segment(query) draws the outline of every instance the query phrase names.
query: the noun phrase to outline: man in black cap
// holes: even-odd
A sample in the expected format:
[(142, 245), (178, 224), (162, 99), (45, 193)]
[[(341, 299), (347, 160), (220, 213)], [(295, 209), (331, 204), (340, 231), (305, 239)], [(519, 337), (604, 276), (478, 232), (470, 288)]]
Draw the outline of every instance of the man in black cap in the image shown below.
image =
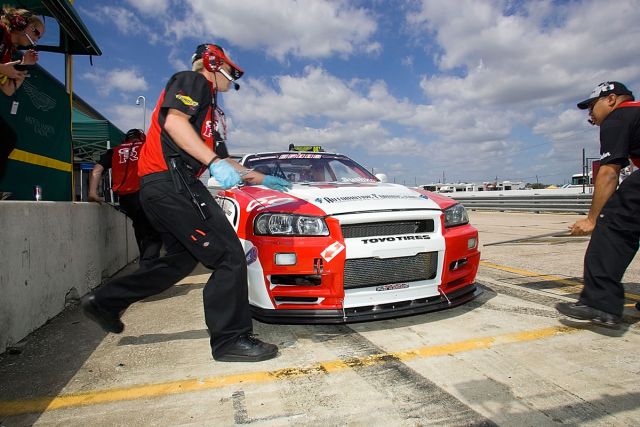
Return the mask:
[(640, 238), (640, 169), (633, 172), (618, 186), (620, 171), (632, 162), (640, 168), (640, 102), (636, 102), (631, 91), (622, 83), (611, 81), (599, 84), (587, 99), (577, 104), (578, 108), (589, 111), (589, 122), (600, 127), (600, 166), (597, 174), (591, 207), (587, 217), (569, 227), (572, 235), (592, 235), (586, 252), (584, 264), (584, 287), (577, 303), (560, 303), (555, 306), (560, 313), (576, 319), (587, 320), (611, 328), (619, 328), (624, 306), (624, 290), (621, 281), (626, 270), (638, 250)]
[(277, 355), (277, 346), (263, 342), (252, 335), (252, 321), (249, 307), (246, 258), (243, 247), (224, 213), (204, 184), (197, 178), (208, 169), (224, 190), (244, 182), (264, 185), (272, 189), (286, 191), (292, 185), (285, 180), (245, 168), (229, 157), (225, 147), (226, 127), (224, 114), (217, 104), (218, 93), (228, 91), (243, 74), (242, 69), (232, 62), (219, 45), (207, 44), (198, 46), (192, 58), (192, 71), (178, 72), (169, 79), (155, 107), (146, 141), (141, 150), (138, 165), (141, 186), (140, 199), (148, 219), (161, 235), (167, 254), (142, 265), (135, 273), (112, 280), (82, 302), (84, 313), (108, 332), (121, 333), (124, 327), (119, 314), (135, 302), (164, 291), (189, 274), (199, 262), (213, 271), (203, 290), (205, 321), (209, 330), (212, 355), (215, 360), (233, 362), (240, 361), (253, 362), (271, 359)]

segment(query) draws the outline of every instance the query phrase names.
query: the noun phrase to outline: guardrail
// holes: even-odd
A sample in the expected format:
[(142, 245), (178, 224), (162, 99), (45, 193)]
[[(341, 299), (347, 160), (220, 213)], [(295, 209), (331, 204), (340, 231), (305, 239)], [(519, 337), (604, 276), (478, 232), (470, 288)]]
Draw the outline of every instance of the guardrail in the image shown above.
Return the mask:
[(473, 196), (453, 194), (446, 194), (463, 204), (467, 209), (474, 210), (522, 211), (535, 212), (556, 212), (587, 213), (590, 207), (592, 198), (592, 194), (547, 195), (511, 195), (507, 196), (503, 195), (499, 196)]

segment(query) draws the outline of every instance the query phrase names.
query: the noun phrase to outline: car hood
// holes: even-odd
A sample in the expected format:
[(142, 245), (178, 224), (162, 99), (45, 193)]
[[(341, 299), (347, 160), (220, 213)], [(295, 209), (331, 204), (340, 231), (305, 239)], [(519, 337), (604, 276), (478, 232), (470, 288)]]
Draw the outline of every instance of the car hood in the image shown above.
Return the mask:
[(314, 205), (330, 215), (344, 213), (368, 211), (401, 210), (413, 210), (417, 209), (440, 210), (440, 206), (428, 197), (402, 185), (386, 183), (350, 183), (346, 184), (295, 184), (288, 194), (296, 197)]

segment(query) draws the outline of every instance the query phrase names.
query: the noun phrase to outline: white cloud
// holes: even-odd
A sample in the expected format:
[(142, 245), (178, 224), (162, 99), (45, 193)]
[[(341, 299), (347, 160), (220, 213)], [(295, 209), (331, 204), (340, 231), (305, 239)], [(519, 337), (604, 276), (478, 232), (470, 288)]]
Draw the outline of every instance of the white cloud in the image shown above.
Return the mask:
[[(626, 81), (640, 78), (640, 71), (630, 59), (640, 54), (640, 47), (636, 41), (640, 35), (640, 29), (635, 24), (640, 17), (637, 1), (623, 0), (616, 2), (616, 7), (608, 7), (599, 2), (571, 2), (562, 7), (547, 0), (524, 5), (529, 8), (507, 15), (504, 9), (512, 4), (505, 1), (478, 2), (471, 0), (463, 0), (457, 2), (423, 1), (419, 12), (407, 15), (408, 22), (434, 32), (440, 45), (438, 63), (443, 74), (422, 81), (422, 89), (431, 97), (454, 97), (462, 102), (478, 102), (495, 106), (538, 101), (561, 102), (576, 96), (600, 81), (617, 78)], [(615, 25), (602, 25), (602, 22), (615, 22)], [(593, 75), (593, 69), (598, 69), (597, 75)], [(452, 72), (461, 69), (465, 72)]]
[(347, 82), (327, 73), (324, 69), (308, 66), (302, 76), (283, 75), (274, 78), (275, 88), (263, 81), (248, 79), (239, 95), (231, 94), (225, 95), (225, 102), (233, 111), (235, 116), (244, 122), (266, 124), (276, 124), (285, 121), (299, 122), (303, 119), (312, 118), (320, 118), (324, 120), (337, 120), (342, 122), (376, 120), (383, 121), (400, 119), (412, 115), (413, 108), (408, 102), (395, 99), (388, 91), (385, 83), (381, 81), (368, 82), (356, 80)]
[(282, 61), (289, 55), (308, 58), (325, 58), (335, 54), (348, 56), (359, 50), (376, 53), (380, 51), (380, 45), (369, 40), (377, 28), (375, 22), (364, 9), (352, 7), (347, 1), (309, 0), (280, 0), (274, 3), (261, 0), (244, 0), (236, 3), (226, 0), (188, 0), (181, 3), (185, 6), (185, 18), (168, 28), (178, 39), (193, 38), (215, 42), (221, 39), (232, 41), (235, 46), (264, 49), (266, 54)]
[(158, 15), (165, 14), (169, 8), (170, 2), (169, 0), (126, 0), (127, 3), (134, 7), (141, 12), (147, 14)]
[[(113, 22), (119, 33), (130, 36), (144, 36), (146, 40), (153, 44), (158, 42), (161, 38), (155, 30), (149, 25), (141, 20), (140, 16), (129, 9), (121, 7), (111, 6), (102, 6), (85, 12), (95, 19), (102, 22), (107, 21)], [(146, 1), (151, 3), (151, 0)], [(163, 6), (160, 3), (159, 7)]]
[(113, 91), (131, 92), (136, 91), (143, 91), (148, 89), (148, 85), (144, 77), (140, 75), (138, 71), (133, 69), (114, 69), (107, 72), (99, 70), (95, 70), (84, 74), (80, 77), (94, 83), (99, 94), (104, 96), (108, 95)]
[[(448, 1), (423, 0), (417, 9), (407, 14), (407, 23), (425, 37), (434, 36), (437, 43), (429, 52), (441, 72), (421, 78), (420, 86), (430, 103), (418, 106), (416, 115), (406, 122), (433, 133), (438, 143), (431, 144), (429, 151), (436, 152), (446, 149), (454, 156), (481, 164), (477, 156), (493, 151), (494, 160), (484, 159), (497, 170), (503, 170), (511, 152), (534, 176), (534, 167), (548, 168), (553, 161), (556, 167), (563, 161), (576, 158), (584, 145), (594, 146), (595, 135), (585, 122), (586, 114), (575, 109), (575, 103), (586, 97), (594, 85), (605, 80), (620, 80), (632, 84), (640, 80), (640, 70), (633, 59), (640, 55), (640, 29), (636, 24), (640, 19), (640, 9), (636, 0), (619, 0), (614, 7), (596, 1), (554, 2), (550, 0), (523, 3), (504, 0), (476, 1), (472, 0)], [(522, 137), (542, 136), (544, 141), (537, 146), (548, 144), (548, 150), (536, 160), (526, 156), (528, 147), (535, 144), (515, 135), (532, 126)]]
[(143, 106), (138, 106), (133, 103), (129, 104), (118, 104), (109, 109), (109, 116), (112, 117), (112, 122), (120, 129), (125, 132), (130, 129), (135, 128), (143, 128), (144, 124), (148, 125), (150, 113), (148, 106), (146, 111), (147, 117), (145, 121), (143, 121)]

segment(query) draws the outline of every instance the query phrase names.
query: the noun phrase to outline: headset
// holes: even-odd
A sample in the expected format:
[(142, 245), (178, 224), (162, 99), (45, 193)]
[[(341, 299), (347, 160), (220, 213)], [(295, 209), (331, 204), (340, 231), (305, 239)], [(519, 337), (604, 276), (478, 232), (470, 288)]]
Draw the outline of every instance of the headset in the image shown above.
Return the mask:
[(7, 18), (9, 25), (11, 31), (21, 31), (27, 38), (31, 44), (31, 48), (36, 49), (36, 43), (29, 35), (26, 31), (27, 28), (30, 24), (32, 19), (35, 15), (31, 12), (23, 9), (20, 9), (12, 13), (9, 13), (3, 10), (3, 13)]
[(208, 44), (206, 45), (202, 45), (204, 50), (202, 54), (203, 65), (209, 72), (218, 72), (233, 84), (235, 91), (239, 90), (240, 86), (235, 80), (222, 66), (224, 62), (225, 54), (221, 47), (216, 45)]

